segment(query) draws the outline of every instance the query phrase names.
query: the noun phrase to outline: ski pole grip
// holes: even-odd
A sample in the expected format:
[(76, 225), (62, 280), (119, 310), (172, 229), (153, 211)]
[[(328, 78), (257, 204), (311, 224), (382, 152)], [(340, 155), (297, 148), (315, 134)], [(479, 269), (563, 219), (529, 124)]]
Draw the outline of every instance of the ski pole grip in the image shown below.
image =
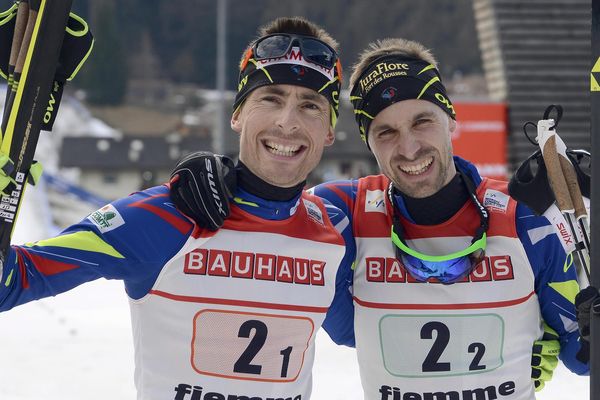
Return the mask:
[(16, 19), (9, 61), (9, 65), (15, 66), (18, 58), (19, 52), (24, 35), (27, 25), (29, 10), (29, 6), (27, 1), (21, 1), (18, 6)]
[(544, 162), (547, 169), (549, 182), (556, 199), (557, 205), (561, 212), (573, 212), (574, 208), (563, 172), (556, 148), (556, 140), (554, 135), (552, 135), (544, 143), (542, 151)]
[(587, 211), (584, 204), (582, 194), (578, 182), (577, 176), (574, 168), (570, 161), (559, 155), (559, 159), (563, 175), (565, 179), (573, 206), (575, 210), (575, 215), (578, 219), (581, 217), (587, 217)]
[(16, 64), (15, 65), (15, 73), (21, 73), (23, 69), (25, 61), (31, 40), (38, 12), (37, 9), (30, 8), (26, 26), (23, 38), (21, 44)]

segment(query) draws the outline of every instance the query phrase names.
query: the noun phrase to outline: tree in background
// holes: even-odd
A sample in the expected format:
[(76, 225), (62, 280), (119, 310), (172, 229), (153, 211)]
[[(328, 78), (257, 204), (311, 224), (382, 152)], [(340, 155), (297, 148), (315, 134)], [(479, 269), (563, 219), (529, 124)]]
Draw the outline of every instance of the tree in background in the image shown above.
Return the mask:
[[(348, 72), (358, 52), (375, 39), (387, 37), (402, 37), (419, 41), (432, 49), (439, 59), (444, 77), (450, 78), (456, 71), (465, 75), (481, 74), (482, 70), (471, 0), (429, 0), (424, 2), (377, 0), (307, 0), (297, 1), (265, 0), (228, 0), (227, 31), (227, 74), (226, 83), (229, 89), (235, 90), (239, 57), (258, 26), (278, 16), (303, 16), (325, 27), (340, 42), (343, 65)], [(140, 56), (140, 49), (147, 48), (159, 62), (153, 74), (166, 82), (179, 83), (193, 83), (205, 88), (216, 88), (216, 5), (219, 0), (76, 0), (74, 4), (75, 10), (88, 20), (97, 40), (97, 46), (91, 59), (82, 72), (95, 82), (86, 82), (85, 87), (90, 89), (90, 101), (108, 101), (104, 99), (122, 99), (125, 81), (146, 79), (147, 72), (133, 66), (141, 64), (130, 60)], [(96, 67), (104, 72), (95, 73)], [(128, 72), (125, 63), (131, 67)]]
[(85, 67), (82, 71), (82, 76), (78, 85), (87, 92), (87, 101), (92, 104), (99, 105), (118, 105), (122, 103), (126, 93), (128, 77), (127, 58), (124, 50), (126, 43), (120, 34), (117, 21), (115, 17), (115, 7), (113, 1), (90, 2), (91, 14), (90, 22), (95, 38), (95, 43), (93, 51)]

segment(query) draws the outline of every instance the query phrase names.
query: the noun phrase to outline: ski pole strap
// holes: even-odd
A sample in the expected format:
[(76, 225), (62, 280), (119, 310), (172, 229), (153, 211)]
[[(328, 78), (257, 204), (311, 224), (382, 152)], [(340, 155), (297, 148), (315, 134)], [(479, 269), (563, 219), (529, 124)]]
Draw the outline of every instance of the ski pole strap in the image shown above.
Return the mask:
[[(555, 197), (549, 184), (546, 166), (542, 157), (542, 152), (538, 149), (527, 158), (517, 169), (511, 178), (509, 182), (508, 188), (510, 196), (532, 209), (536, 215), (543, 215), (555, 201)], [(566, 153), (572, 164), (576, 175), (582, 197), (591, 198), (591, 176), (589, 172), (589, 168), (591, 164), (591, 155), (587, 151), (578, 149), (574, 150), (568, 149)]]
[[(89, 57), (93, 48), (94, 40), (93, 36), (86, 21), (74, 13), (70, 13), (65, 32), (54, 79), (45, 113), (44, 114), (41, 130), (51, 131), (59, 108), (65, 83), (73, 79)], [(16, 4), (4, 12), (0, 13), (0, 75), (8, 81), (11, 86), (15, 84), (13, 78), (16, 61), (11, 62), (11, 54), (16, 54), (10, 51), (17, 41), (12, 39), (18, 36), (23, 36), (22, 29), (15, 27), (17, 20), (17, 9)], [(24, 56), (27, 49), (22, 49)]]
[(57, 68), (46, 110), (44, 114), (41, 129), (47, 131), (51, 131), (60, 105), (65, 83), (73, 79), (77, 74), (90, 55), (93, 48), (94, 40), (93, 36), (85, 20), (74, 13), (70, 13), (60, 54)]

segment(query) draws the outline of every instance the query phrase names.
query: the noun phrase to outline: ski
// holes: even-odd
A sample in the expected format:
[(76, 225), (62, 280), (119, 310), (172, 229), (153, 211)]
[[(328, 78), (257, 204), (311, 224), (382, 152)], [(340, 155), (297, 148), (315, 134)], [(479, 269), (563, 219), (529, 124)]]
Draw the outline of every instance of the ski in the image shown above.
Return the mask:
[[(591, 54), (590, 94), (591, 106), (591, 136), (592, 154), (600, 154), (600, 106), (600, 0), (592, 0)], [(592, 313), (591, 319), (590, 338), (590, 400), (600, 400), (600, 315)], [(591, 285), (600, 289), (600, 259), (597, 252), (600, 247), (600, 223), (596, 220), (591, 227), (591, 246), (592, 250), (591, 265)], [(591, 201), (591, 215), (596, 219), (600, 218), (600, 162), (592, 162), (592, 182), (591, 199), (596, 201)]]
[(6, 126), (2, 133), (0, 148), (1, 153), (7, 155), (14, 164), (4, 170), (15, 181), (9, 189), (10, 193), (3, 195), (0, 202), (0, 272), (8, 250), (12, 233), (23, 195), (29, 169), (32, 163), (45, 113), (52, 111), (48, 102), (54, 81), (54, 77), (72, 3), (72, 0), (29, 0), (29, 17), (27, 22), (31, 29), (31, 39), (23, 39), (19, 55), (23, 54), (15, 67), (15, 78), (11, 92), (6, 117)]

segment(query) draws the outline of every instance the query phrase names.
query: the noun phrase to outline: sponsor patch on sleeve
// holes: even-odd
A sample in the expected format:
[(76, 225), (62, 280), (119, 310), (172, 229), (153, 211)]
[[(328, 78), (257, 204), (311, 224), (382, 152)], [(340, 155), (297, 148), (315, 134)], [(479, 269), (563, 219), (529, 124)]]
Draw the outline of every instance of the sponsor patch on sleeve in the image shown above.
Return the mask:
[(125, 224), (125, 222), (122, 217), (117, 210), (112, 204), (109, 204), (94, 212), (87, 217), (93, 224), (97, 226), (101, 233), (105, 233)]
[(315, 221), (321, 224), (322, 225), (324, 225), (324, 221), (323, 216), (321, 210), (318, 206), (318, 205), (308, 200), (304, 199), (303, 200), (304, 204), (307, 211), (308, 216)]
[(491, 211), (506, 213), (507, 211), (510, 197), (508, 195), (496, 190), (491, 189), (487, 189), (484, 195), (483, 204), (486, 207)]

